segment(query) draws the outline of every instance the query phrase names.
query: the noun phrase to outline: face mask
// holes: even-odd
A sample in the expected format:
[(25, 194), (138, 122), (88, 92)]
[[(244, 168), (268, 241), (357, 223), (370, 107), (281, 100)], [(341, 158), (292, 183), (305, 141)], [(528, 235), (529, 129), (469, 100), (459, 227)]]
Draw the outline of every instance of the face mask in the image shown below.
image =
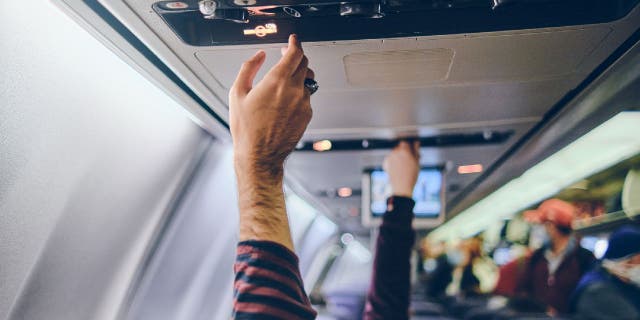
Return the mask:
[(544, 246), (549, 246), (551, 239), (544, 225), (536, 225), (531, 228), (530, 243), (531, 247), (535, 249), (540, 248)]

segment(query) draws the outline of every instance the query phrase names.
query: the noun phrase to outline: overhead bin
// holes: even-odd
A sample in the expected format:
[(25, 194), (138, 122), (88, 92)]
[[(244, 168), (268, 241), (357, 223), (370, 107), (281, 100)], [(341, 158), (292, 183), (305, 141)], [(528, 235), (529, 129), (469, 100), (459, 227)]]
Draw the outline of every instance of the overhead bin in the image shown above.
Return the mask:
[(416, 0), (323, 1), (209, 0), (190, 0), (186, 1), (161, 1), (154, 4), (153, 8), (185, 43), (195, 46), (235, 45), (285, 42), (288, 34), (297, 33), (303, 41), (328, 41), (420, 36), (527, 29), (591, 24), (609, 22), (622, 18), (637, 4), (638, 0), (445, 0), (420, 1)]

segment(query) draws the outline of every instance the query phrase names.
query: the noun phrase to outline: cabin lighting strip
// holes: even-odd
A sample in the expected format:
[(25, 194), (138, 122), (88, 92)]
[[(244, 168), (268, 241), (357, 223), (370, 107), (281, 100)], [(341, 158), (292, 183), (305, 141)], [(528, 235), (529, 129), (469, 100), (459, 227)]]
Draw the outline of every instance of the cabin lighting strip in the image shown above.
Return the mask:
[(572, 184), (640, 153), (640, 111), (629, 111), (620, 113), (530, 169), (491, 194), (470, 207), (446, 223), (434, 230), (428, 237), (432, 240), (454, 240), (469, 237), (488, 228), (494, 224), (511, 217), (517, 213), (547, 198), (551, 197)]

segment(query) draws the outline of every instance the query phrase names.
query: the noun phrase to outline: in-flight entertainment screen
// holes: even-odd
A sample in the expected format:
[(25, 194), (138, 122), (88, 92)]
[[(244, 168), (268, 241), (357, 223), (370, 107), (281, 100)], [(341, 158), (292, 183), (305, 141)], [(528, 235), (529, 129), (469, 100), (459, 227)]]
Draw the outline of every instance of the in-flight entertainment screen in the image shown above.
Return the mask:
[[(417, 182), (413, 192), (413, 198), (416, 203), (414, 209), (415, 218), (438, 218), (443, 210), (442, 198), (443, 190), (443, 174), (441, 169), (437, 168), (422, 168), (419, 174)], [(370, 212), (373, 217), (381, 217), (386, 211), (387, 206), (386, 199), (390, 197), (392, 192), (387, 173), (380, 169), (369, 170), (370, 196)]]

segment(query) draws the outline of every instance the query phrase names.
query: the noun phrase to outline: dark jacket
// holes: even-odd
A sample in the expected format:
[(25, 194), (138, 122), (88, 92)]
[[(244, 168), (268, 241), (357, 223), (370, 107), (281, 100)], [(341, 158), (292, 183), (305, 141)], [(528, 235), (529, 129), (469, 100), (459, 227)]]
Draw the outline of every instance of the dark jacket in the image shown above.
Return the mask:
[(415, 233), (412, 227), (414, 201), (410, 198), (400, 197), (391, 197), (388, 201), (391, 210), (385, 213), (376, 243), (376, 250), (374, 262), (372, 281), (367, 298), (364, 316), (365, 320), (383, 319), (404, 320), (409, 319), (410, 285), (410, 261), (411, 249), (415, 240)]
[(551, 307), (561, 314), (566, 314), (570, 312), (570, 297), (584, 273), (591, 269), (595, 260), (591, 252), (577, 245), (571, 251), (567, 253), (553, 276), (549, 276), (548, 263), (544, 254), (546, 247), (541, 248), (535, 251), (530, 257), (525, 270), (519, 280), (516, 292), (519, 297), (526, 297), (546, 306)]
[(621, 281), (607, 272), (604, 268), (598, 266), (593, 270), (586, 274), (579, 283), (572, 297), (572, 310), (575, 311), (576, 319), (586, 320), (613, 319), (640, 319), (640, 288), (634, 286)]

